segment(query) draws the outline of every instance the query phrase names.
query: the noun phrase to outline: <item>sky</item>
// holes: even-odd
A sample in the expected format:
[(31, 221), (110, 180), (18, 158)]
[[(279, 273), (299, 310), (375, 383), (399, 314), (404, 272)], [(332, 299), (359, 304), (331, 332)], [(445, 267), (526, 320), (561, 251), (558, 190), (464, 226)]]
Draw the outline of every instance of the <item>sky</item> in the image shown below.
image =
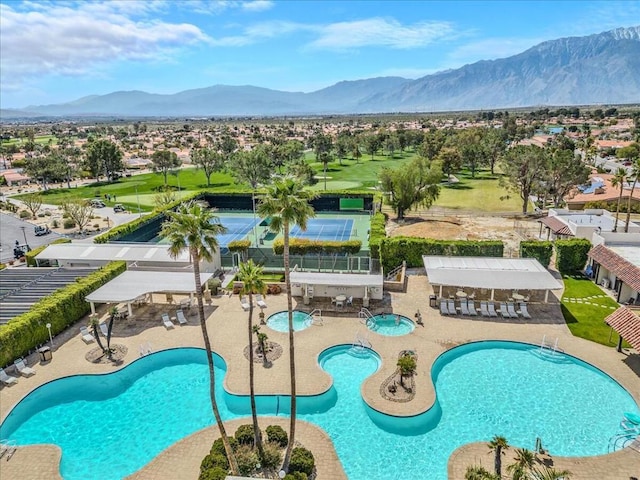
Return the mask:
[(215, 85), (251, 85), (279, 90), (311, 92), (342, 81), (388, 76), (399, 76), (412, 79), (482, 60), (502, 58), (517, 54), (541, 42), (569, 36), (583, 36), (640, 24), (640, 0), (584, 1), (425, 1), (396, 1), (196, 0), (26, 1), (0, 0), (0, 108), (15, 108), (72, 101), (88, 95), (100, 95), (123, 90), (140, 90), (152, 93), (168, 94)]

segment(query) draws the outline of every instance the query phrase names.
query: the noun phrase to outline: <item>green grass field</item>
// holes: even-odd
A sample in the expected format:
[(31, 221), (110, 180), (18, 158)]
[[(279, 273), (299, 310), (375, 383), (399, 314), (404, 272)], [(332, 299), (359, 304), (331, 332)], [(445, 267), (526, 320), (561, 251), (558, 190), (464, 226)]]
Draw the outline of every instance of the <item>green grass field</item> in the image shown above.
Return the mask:
[(463, 172), (456, 175), (460, 182), (449, 185), (443, 182), (439, 197), (434, 205), (439, 207), (464, 210), (478, 210), (488, 212), (504, 212), (508, 211), (521, 212), (522, 202), (518, 195), (507, 191), (499, 184), (500, 174), (491, 175), (490, 171), (477, 171), (474, 179), (469, 172)]
[(611, 336), (611, 328), (604, 323), (604, 319), (619, 307), (618, 303), (605, 294), (599, 287), (586, 277), (578, 275), (570, 276), (563, 276), (565, 289), (562, 299), (562, 310), (566, 323), (573, 335), (608, 346), (616, 346), (619, 337), (614, 331)]

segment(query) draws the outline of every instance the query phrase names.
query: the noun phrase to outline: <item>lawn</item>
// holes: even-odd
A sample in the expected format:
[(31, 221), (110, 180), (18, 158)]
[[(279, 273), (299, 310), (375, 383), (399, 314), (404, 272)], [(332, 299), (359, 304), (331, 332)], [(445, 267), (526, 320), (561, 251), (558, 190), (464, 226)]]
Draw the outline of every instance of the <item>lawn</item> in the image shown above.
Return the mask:
[(562, 310), (566, 323), (573, 335), (605, 345), (610, 346), (617, 346), (618, 336), (615, 332), (611, 335), (611, 328), (604, 323), (604, 319), (618, 308), (619, 304), (600, 289), (597, 285), (587, 278), (581, 275), (571, 276), (563, 276), (565, 288), (562, 300)]

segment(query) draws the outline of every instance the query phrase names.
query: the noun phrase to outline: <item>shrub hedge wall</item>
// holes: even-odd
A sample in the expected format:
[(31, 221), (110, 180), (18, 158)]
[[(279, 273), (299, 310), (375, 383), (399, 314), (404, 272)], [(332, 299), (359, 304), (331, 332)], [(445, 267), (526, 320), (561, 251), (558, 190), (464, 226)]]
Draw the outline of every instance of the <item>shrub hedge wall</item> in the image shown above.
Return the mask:
[(385, 224), (387, 219), (385, 214), (381, 213), (377, 213), (372, 216), (370, 224), (369, 241), (370, 254), (372, 258), (380, 259), (380, 243), (386, 236)]
[(228, 243), (227, 248), (232, 252), (244, 252), (248, 250), (250, 248), (251, 244), (251, 240), (246, 239), (244, 240), (235, 240), (231, 242)]
[(588, 259), (588, 253), (592, 246), (588, 239), (576, 238), (565, 240), (555, 240), (556, 258), (556, 266), (559, 272), (563, 274), (572, 274), (583, 269)]
[[(334, 241), (321, 241), (302, 239), (291, 239), (289, 245), (289, 250), (291, 255), (321, 254), (329, 255), (338, 254), (356, 254), (361, 250), (362, 244), (361, 240)], [(282, 239), (277, 239), (273, 245), (273, 249), (274, 253), (279, 255), (283, 254), (284, 248), (284, 244)]]
[(424, 267), (422, 255), (460, 256), (503, 257), (504, 244), (500, 241), (476, 241), (454, 240), (441, 240), (413, 237), (391, 237), (382, 239), (380, 243), (380, 260), (383, 267), (387, 271), (400, 265), (403, 261), (407, 261), (407, 267)]
[(26, 260), (27, 266), (32, 267), (36, 267), (36, 261), (35, 257), (39, 254), (49, 245), (67, 243), (71, 243), (71, 239), (67, 238), (59, 238), (49, 244), (38, 247), (26, 253)]
[(8, 365), (16, 359), (27, 354), (41, 344), (48, 340), (48, 331), (44, 325), (51, 323), (52, 334), (56, 335), (88, 313), (90, 309), (89, 303), (85, 300), (86, 296), (95, 290), (126, 270), (126, 263), (122, 261), (112, 262), (86, 277), (78, 279), (75, 284), (70, 284), (58, 290), (34, 304), (29, 311), (14, 318), (4, 325), (0, 325), (0, 365)]
[(546, 268), (548, 268), (553, 252), (553, 242), (549, 241), (524, 241), (520, 242), (520, 258), (535, 258)]

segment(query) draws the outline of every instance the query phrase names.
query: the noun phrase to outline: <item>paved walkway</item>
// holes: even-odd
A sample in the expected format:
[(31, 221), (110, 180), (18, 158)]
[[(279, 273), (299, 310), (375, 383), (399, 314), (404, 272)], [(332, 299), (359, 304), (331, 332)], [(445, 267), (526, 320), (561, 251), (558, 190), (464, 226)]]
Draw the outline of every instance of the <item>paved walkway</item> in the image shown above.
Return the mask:
[[(424, 324), (405, 337), (384, 337), (368, 331), (355, 315), (323, 315), (323, 324), (296, 333), (296, 356), (298, 393), (302, 395), (320, 394), (331, 387), (331, 377), (318, 366), (317, 357), (324, 349), (337, 344), (351, 344), (357, 334), (367, 335), (372, 347), (382, 358), (381, 368), (364, 382), (361, 390), (366, 401), (377, 410), (399, 416), (415, 415), (429, 409), (436, 398), (431, 382), (419, 381), (415, 399), (407, 403), (392, 402), (383, 398), (379, 390), (381, 383), (394, 372), (400, 350), (411, 349), (418, 353), (417, 379), (428, 379), (432, 363), (443, 351), (465, 342), (489, 339), (510, 340), (539, 344), (544, 336), (555, 339), (563, 350), (595, 365), (608, 373), (628, 390), (640, 405), (640, 356), (617, 352), (611, 348), (573, 337), (564, 323), (557, 297), (550, 305), (531, 305), (532, 320), (443, 317), (438, 310), (428, 307), (429, 286), (425, 275), (410, 275), (407, 293), (389, 293), (383, 310), (411, 317), (420, 309)], [(53, 360), (45, 365), (36, 365), (37, 374), (30, 378), (21, 378), (17, 385), (1, 389), (0, 418), (4, 418), (12, 407), (34, 388), (53, 379), (78, 373), (103, 373), (116, 370), (138, 358), (139, 345), (150, 341), (154, 351), (173, 347), (188, 346), (202, 347), (201, 333), (195, 316), (189, 317), (190, 324), (167, 331), (160, 321), (159, 312), (176, 308), (159, 305), (154, 312), (139, 312), (139, 318), (115, 325), (113, 342), (127, 346), (129, 353), (120, 366), (90, 364), (83, 357), (94, 346), (84, 344), (79, 334), (80, 323), (68, 331), (68, 339), (56, 338)], [(232, 393), (248, 395), (247, 360), (242, 353), (248, 343), (246, 323), (248, 314), (242, 310), (238, 295), (213, 298), (213, 305), (207, 308), (209, 330), (214, 350), (226, 359), (228, 368), (224, 387)], [(134, 478), (186, 478), (183, 472), (196, 472), (203, 455), (195, 446), (205, 452), (210, 446), (215, 429), (207, 429), (187, 438), (163, 452), (137, 474)], [(287, 334), (264, 328), (270, 341), (280, 343), (284, 348), (283, 355), (268, 369), (256, 368), (256, 394), (289, 394)], [(574, 459), (594, 474), (574, 478), (625, 479), (638, 472), (639, 453), (589, 458), (588, 463)], [(46, 447), (27, 447), (39, 449), (37, 454), (22, 455), (22, 449), (8, 462), (0, 462), (0, 478), (49, 478), (20, 467), (26, 460), (30, 464), (37, 458), (38, 467), (48, 472), (57, 469), (59, 458)], [(320, 479), (345, 478), (333, 449), (327, 447), (318, 428), (308, 425), (299, 439), (312, 448), (323, 471)], [(476, 451), (462, 446), (450, 460), (451, 479), (476, 461)], [(267, 296), (267, 315), (286, 309), (286, 296)], [(310, 309), (314, 306), (297, 305), (293, 307)], [(156, 296), (155, 302), (164, 301), (164, 296)], [(256, 308), (254, 322), (259, 322)]]

